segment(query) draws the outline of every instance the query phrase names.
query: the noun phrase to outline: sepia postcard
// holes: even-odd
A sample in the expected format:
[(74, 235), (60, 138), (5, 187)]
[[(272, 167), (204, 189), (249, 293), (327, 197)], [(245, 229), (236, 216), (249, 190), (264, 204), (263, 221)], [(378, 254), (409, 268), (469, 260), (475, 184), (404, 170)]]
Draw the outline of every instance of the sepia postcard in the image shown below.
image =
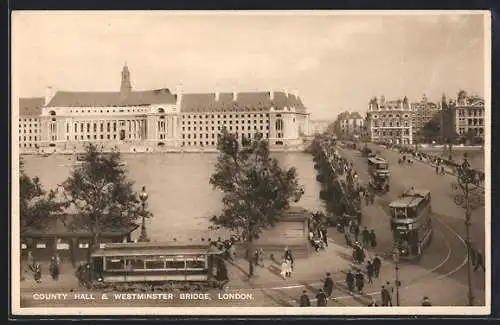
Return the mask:
[(11, 299), (13, 315), (489, 315), (491, 299), (490, 149), (491, 143), (491, 14), (486, 11), (44, 11), (16, 11), (12, 13), (12, 125)]

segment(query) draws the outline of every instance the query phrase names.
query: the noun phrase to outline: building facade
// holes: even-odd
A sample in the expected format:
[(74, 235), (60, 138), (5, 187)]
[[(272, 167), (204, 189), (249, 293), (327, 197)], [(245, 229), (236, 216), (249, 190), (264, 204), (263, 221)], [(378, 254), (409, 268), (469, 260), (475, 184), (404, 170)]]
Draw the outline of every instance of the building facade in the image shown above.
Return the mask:
[(370, 141), (377, 142), (382, 142), (396, 144), (411, 144), (413, 141), (412, 116), (412, 110), (407, 98), (388, 101), (387, 102), (383, 96), (380, 99), (374, 98), (370, 100), (366, 119), (367, 123), (367, 129)]
[[(411, 103), (412, 117), (412, 138), (417, 141), (419, 135), (423, 130), (431, 121), (435, 121), (439, 126), (439, 121), (441, 113), (441, 107), (439, 104), (429, 101), (425, 94), (424, 94), (420, 102)], [(436, 130), (436, 133), (439, 134), (441, 130)]]
[[(185, 94), (179, 89), (173, 94), (168, 88), (142, 91), (133, 91), (129, 69), (126, 65), (122, 71), (120, 92), (83, 92), (53, 91), (48, 87), (45, 99), (20, 99), (20, 103), (28, 108), (20, 110), (19, 130), (20, 146), (23, 151), (46, 152), (80, 152), (88, 142), (95, 143), (103, 149), (117, 149), (128, 152), (147, 152), (167, 150), (196, 150), (215, 149), (218, 135), (224, 127), (231, 133), (237, 134), (239, 139), (254, 138), (258, 133), (268, 140), (272, 149), (285, 148), (290, 149), (301, 146), (302, 142), (301, 134), (307, 133), (309, 116), (300, 98), (295, 94), (274, 91), (261, 92)], [(31, 140), (24, 140), (25, 130), (34, 132), (36, 128), (37, 136), (33, 133)], [(29, 127), (29, 119), (37, 119), (36, 126), (34, 121)], [(30, 133), (25, 133), (28, 139)]]
[(474, 96), (468, 96), (465, 91), (460, 91), (457, 97), (456, 104), (454, 108), (455, 128), (456, 133), (460, 136), (464, 136), (468, 134), (472, 135), (472, 136), (484, 139), (485, 133), (485, 104), (484, 99)]
[(334, 127), (336, 135), (340, 138), (345, 138), (358, 137), (362, 136), (364, 128), (364, 118), (357, 112), (350, 112), (346, 111), (339, 114), (335, 122)]
[(332, 120), (310, 120), (309, 123), (309, 130), (308, 135), (321, 134), (327, 131), (328, 127), (335, 121)]

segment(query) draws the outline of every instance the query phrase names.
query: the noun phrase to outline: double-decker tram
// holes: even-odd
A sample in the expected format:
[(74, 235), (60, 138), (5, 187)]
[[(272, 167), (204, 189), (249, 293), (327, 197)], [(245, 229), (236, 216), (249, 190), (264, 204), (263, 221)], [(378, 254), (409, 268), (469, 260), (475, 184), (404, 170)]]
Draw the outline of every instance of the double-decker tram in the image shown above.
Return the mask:
[(106, 244), (91, 254), (91, 262), (89, 266), (92, 274), (92, 284), (94, 288), (122, 291), (145, 291), (198, 290), (221, 287), (227, 282), (227, 270), (222, 256), (224, 252), (217, 248), (206, 244), (190, 244), (184, 245), (176, 242), (167, 244), (153, 243), (120, 243)]
[(372, 177), (389, 177), (388, 162), (384, 159), (380, 157), (371, 157), (369, 158), (368, 159), (368, 168), (369, 172)]
[(393, 238), (395, 246), (399, 251), (400, 258), (405, 259), (413, 259), (421, 256), (425, 248), (430, 241), (432, 236), (431, 207), (431, 193), (427, 190), (416, 190), (412, 188), (401, 196), (400, 198), (390, 203), (389, 205), (391, 216), (391, 226), (393, 234)]

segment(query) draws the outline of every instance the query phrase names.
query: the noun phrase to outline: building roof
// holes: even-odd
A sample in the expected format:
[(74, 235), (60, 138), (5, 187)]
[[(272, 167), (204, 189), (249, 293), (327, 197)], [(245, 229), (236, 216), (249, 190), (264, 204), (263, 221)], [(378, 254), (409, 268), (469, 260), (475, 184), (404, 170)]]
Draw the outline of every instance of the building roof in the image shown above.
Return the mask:
[(176, 104), (176, 95), (172, 94), (169, 89), (164, 88), (160, 89), (141, 91), (133, 91), (124, 98), (120, 92), (80, 92), (58, 91), (46, 106), (48, 107), (102, 107), (125, 106), (139, 106), (155, 104)]
[(270, 92), (240, 92), (235, 94), (234, 93), (219, 93), (218, 96), (214, 93), (183, 94), (182, 96), (180, 112), (209, 112), (249, 111), (269, 111), (271, 107), (278, 109), (282, 109), (285, 107), (295, 107), (297, 112), (305, 112), (305, 107), (300, 98), (293, 95), (282, 92), (274, 92), (272, 101)]
[(19, 116), (37, 116), (41, 115), (41, 107), (44, 105), (45, 99), (44, 97), (33, 97), (31, 98), (19, 98)]

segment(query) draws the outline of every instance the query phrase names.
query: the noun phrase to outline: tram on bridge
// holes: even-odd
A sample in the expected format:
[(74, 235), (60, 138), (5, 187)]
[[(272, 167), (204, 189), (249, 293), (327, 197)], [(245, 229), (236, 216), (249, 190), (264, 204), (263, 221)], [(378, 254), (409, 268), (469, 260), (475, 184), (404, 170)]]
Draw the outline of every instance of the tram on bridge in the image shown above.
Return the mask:
[(391, 215), (391, 229), (393, 233), (394, 246), (398, 249), (400, 258), (403, 259), (412, 259), (420, 257), (428, 244), (432, 238), (431, 205), (431, 195), (430, 191), (422, 189), (418, 190), (412, 188), (401, 196), (400, 198), (390, 203), (389, 207)]

